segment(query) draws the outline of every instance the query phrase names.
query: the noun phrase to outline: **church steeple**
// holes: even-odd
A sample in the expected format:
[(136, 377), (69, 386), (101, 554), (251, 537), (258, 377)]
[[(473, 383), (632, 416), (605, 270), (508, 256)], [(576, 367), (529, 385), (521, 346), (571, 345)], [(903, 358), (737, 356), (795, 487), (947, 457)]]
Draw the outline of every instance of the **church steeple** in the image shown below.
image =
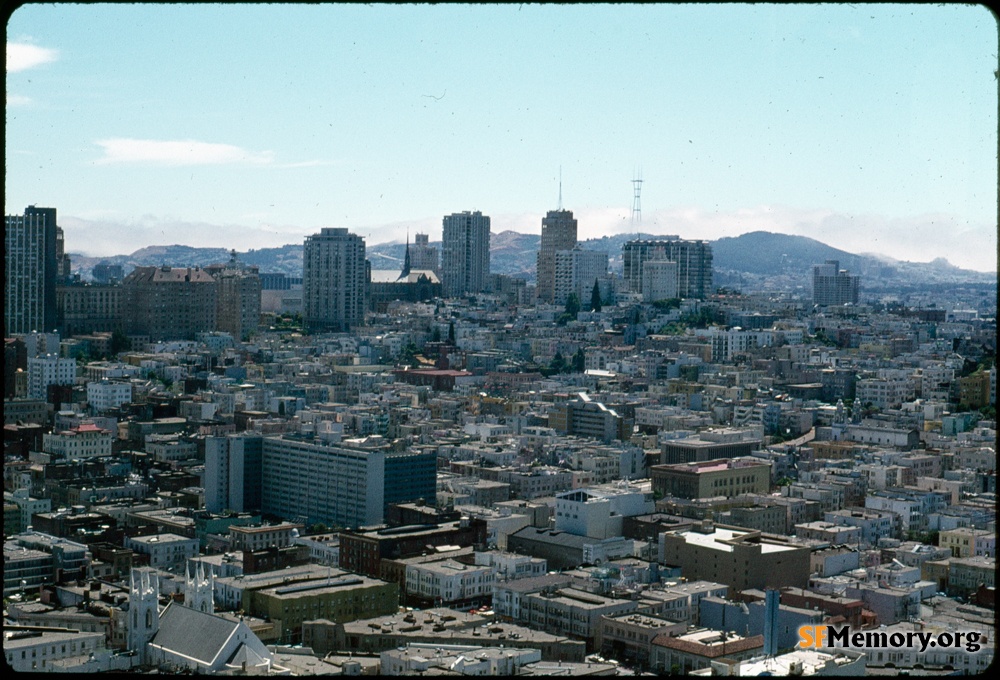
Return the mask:
[(402, 271), (400, 275), (399, 280), (404, 280), (409, 276), (410, 272), (410, 253), (409, 248), (408, 229), (407, 227), (406, 238), (406, 245), (405, 250), (404, 263)]
[(136, 652), (143, 661), (147, 659), (147, 644), (154, 637), (158, 630), (159, 618), (158, 601), (159, 589), (158, 576), (155, 570), (147, 568), (133, 568), (130, 573), (129, 606), (126, 641), (127, 649)]
[(199, 561), (193, 570), (190, 563), (186, 566), (185, 575), (185, 604), (191, 608), (208, 613), (214, 613), (214, 575), (210, 569), (206, 570), (203, 563)]

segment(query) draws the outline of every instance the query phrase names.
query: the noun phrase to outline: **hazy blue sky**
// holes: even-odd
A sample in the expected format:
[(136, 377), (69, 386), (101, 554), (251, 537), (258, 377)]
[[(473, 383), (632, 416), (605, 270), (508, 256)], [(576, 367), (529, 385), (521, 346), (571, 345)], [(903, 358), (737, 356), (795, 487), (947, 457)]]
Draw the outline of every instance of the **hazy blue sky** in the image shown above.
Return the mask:
[(296, 243), (325, 225), (347, 227), (375, 244), (420, 231), (440, 239), (442, 214), (477, 209), (492, 216), (492, 229), (539, 233), (544, 211), (557, 208), (561, 166), (563, 204), (579, 218), (581, 238), (630, 230), (634, 175), (642, 171), (642, 231), (710, 239), (759, 229), (807, 235), (844, 249), (922, 261), (944, 256), (954, 264), (987, 271), (997, 268), (997, 21), (986, 8), (967, 5), (372, 5), (24, 5), (9, 18), (7, 34), (6, 213), (15, 215), (31, 204), (58, 207), (69, 251), (101, 256), (172, 243), (242, 249)]

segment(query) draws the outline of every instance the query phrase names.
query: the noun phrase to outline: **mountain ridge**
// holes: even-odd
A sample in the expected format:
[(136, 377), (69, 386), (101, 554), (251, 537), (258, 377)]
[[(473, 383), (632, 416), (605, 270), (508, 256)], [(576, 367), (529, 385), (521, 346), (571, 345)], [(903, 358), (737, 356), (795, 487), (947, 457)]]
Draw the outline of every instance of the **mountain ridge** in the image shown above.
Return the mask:
[[(811, 237), (754, 230), (736, 237), (724, 237), (711, 241), (716, 286), (761, 287), (810, 284), (812, 265), (838, 259), (840, 268), (861, 276), (863, 289), (896, 284), (943, 283), (996, 283), (996, 273), (961, 269), (941, 257), (926, 263), (902, 261), (882, 254), (855, 254), (831, 246)], [(223, 248), (204, 248), (175, 244), (146, 246), (127, 255), (94, 257), (70, 253), (73, 270), (85, 280), (90, 278), (90, 269), (98, 263), (121, 264), (126, 274), (135, 266), (202, 266), (228, 261), (231, 251)], [(491, 235), (491, 271), (533, 280), (540, 235), (506, 230)], [(237, 253), (238, 259), (265, 272), (301, 276), (303, 245), (287, 244), (281, 247), (253, 249)], [(583, 249), (608, 251), (611, 272), (621, 273), (621, 248), (629, 240), (664, 238), (653, 234), (629, 233), (604, 236), (579, 242)], [(366, 252), (374, 270), (402, 267), (405, 243), (383, 243), (367, 247)], [(441, 241), (429, 243), (441, 250)]]

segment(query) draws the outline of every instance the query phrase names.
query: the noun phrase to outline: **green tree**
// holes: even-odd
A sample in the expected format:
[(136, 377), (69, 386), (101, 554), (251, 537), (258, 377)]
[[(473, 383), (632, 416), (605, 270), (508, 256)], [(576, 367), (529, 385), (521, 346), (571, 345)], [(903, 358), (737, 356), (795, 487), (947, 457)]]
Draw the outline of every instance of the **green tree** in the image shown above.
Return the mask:
[(656, 300), (651, 303), (653, 307), (664, 312), (671, 309), (678, 309), (681, 304), (681, 298), (670, 298), (668, 299)]
[(564, 312), (557, 321), (557, 325), (565, 325), (568, 321), (575, 320), (581, 308), (579, 298), (575, 293), (571, 293), (567, 298)]
[(585, 355), (581, 346), (573, 356), (572, 367), (574, 372), (585, 372)]
[(112, 356), (115, 356), (129, 347), (129, 342), (127, 337), (122, 330), (116, 328), (113, 332), (111, 337), (109, 351)]
[(567, 298), (565, 308), (565, 312), (575, 317), (581, 309), (579, 297), (575, 293), (571, 293)]
[(456, 340), (454, 323), (453, 321), (449, 323), (448, 340), (449, 344), (454, 345)]
[(418, 349), (411, 341), (401, 348), (399, 357), (398, 358), (398, 363), (411, 368), (419, 368), (421, 364), (417, 358)]
[(598, 312), (602, 312), (602, 303), (599, 284), (596, 278), (592, 291), (591, 298), (591, 311)]
[(435, 325), (432, 330), (431, 339), (432, 342), (440, 342), (441, 338), (441, 333), (439, 327)]
[(567, 366), (565, 359), (558, 349), (550, 365), (550, 369), (554, 375), (565, 371)]
[(659, 329), (658, 334), (663, 335), (678, 335), (683, 334), (687, 327), (684, 323), (676, 322), (670, 322)]

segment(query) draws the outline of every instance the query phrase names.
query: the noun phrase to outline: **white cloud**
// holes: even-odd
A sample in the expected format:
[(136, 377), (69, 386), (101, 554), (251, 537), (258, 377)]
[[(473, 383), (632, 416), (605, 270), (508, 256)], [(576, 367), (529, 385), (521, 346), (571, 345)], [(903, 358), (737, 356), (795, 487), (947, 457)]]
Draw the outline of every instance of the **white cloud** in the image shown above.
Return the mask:
[(26, 70), (58, 59), (58, 51), (53, 49), (45, 48), (26, 43), (6, 43), (6, 72), (11, 73)]
[(66, 251), (93, 257), (128, 254), (145, 247), (177, 244), (201, 247), (234, 248), (241, 252), (251, 248), (279, 247), (287, 244), (302, 243), (305, 236), (312, 231), (283, 225), (275, 226), (259, 223), (255, 226), (243, 224), (214, 224), (147, 215), (130, 218), (123, 217), (117, 210), (87, 212), (89, 219), (60, 214), (59, 222), (66, 233)]
[(29, 97), (26, 96), (8, 93), (6, 97), (6, 105), (9, 107), (26, 106), (32, 104), (33, 100)]
[(95, 162), (99, 164), (144, 163), (173, 166), (228, 164), (268, 165), (273, 160), (271, 151), (253, 152), (233, 145), (203, 142), (192, 140), (150, 140), (126, 138), (112, 138), (96, 141), (103, 149), (104, 155)]
[(280, 164), (278, 167), (283, 168), (293, 168), (312, 167), (332, 165), (337, 164), (333, 161), (317, 160), (309, 160), (307, 161), (293, 162)]

